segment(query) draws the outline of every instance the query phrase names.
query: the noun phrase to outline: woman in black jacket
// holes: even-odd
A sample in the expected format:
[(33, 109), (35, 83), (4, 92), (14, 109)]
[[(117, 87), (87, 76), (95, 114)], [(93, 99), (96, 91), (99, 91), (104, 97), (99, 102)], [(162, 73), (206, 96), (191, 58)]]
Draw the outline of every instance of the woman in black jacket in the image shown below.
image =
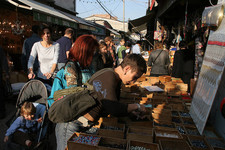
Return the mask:
[(100, 70), (103, 69), (106, 62), (106, 60), (105, 56), (107, 52), (107, 46), (105, 42), (104, 41), (100, 41), (102, 42), (99, 42), (99, 50), (97, 51), (96, 52), (94, 56), (93, 55), (93, 59), (91, 65), (91, 66), (95, 73), (96, 72)]

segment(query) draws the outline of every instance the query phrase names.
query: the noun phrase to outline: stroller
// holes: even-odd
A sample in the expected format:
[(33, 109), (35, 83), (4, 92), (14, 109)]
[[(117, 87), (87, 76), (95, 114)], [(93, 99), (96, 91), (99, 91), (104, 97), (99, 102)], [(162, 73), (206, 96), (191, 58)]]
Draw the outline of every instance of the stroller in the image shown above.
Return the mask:
[[(38, 111), (42, 118), (42, 122), (38, 127), (39, 130), (38, 133), (37, 137), (36, 142), (40, 144), (36, 146), (36, 149), (46, 149), (46, 146), (48, 146), (43, 144), (46, 143), (41, 141), (45, 138), (46, 138), (47, 129), (48, 125), (47, 110), (48, 106), (47, 103), (47, 99), (48, 95), (46, 87), (40, 80), (31, 80), (25, 84), (20, 91), (20, 92), (17, 99), (16, 106), (17, 111), (16, 112), (12, 119), (10, 119), (10, 124), (9, 122), (10, 126), (16, 118), (20, 116), (20, 114), (21, 108), (24, 102), (27, 101), (32, 102), (36, 108), (36, 111), (37, 113)], [(22, 150), (26, 148), (22, 146), (13, 142), (14, 141), (10, 140), (6, 143), (6, 149), (20, 149)]]

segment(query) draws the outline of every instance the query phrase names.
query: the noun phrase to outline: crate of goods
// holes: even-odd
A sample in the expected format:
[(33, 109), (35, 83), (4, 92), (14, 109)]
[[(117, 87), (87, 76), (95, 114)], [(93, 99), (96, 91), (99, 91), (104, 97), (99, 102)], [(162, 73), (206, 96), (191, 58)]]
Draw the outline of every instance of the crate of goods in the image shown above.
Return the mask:
[(96, 150), (101, 137), (100, 136), (96, 136), (82, 133), (79, 133), (75, 132), (67, 142), (68, 150), (80, 149), (87, 150)]
[(185, 137), (183, 135), (187, 133), (186, 132), (185, 127), (179, 124), (176, 124), (176, 128), (179, 133), (182, 134), (183, 137)]
[(101, 137), (101, 138), (98, 144), (97, 149), (100, 150), (116, 150), (114, 149), (126, 150), (128, 148), (128, 144), (127, 140), (123, 139), (114, 138), (108, 137)]
[(100, 117), (99, 122), (102, 123), (109, 123), (113, 125), (114, 124), (118, 124), (118, 118), (116, 117), (112, 117), (108, 116), (110, 117)]
[(165, 85), (164, 90), (167, 92), (175, 91), (176, 89), (176, 84), (172, 82), (165, 82), (164, 85)]
[(176, 102), (172, 102), (168, 104), (168, 107), (172, 107), (170, 108), (174, 111), (184, 111), (185, 109), (185, 107), (183, 103), (182, 102), (178, 102), (174, 103)]
[(188, 139), (189, 142), (193, 150), (212, 150), (213, 148), (209, 145), (204, 136), (199, 136), (187, 135)]
[(159, 83), (159, 77), (150, 77), (150, 79), (149, 79), (151, 84), (153, 85), (154, 84)]
[(160, 150), (159, 147), (159, 145), (155, 143), (139, 142), (141, 141), (130, 140), (128, 146), (129, 144), (129, 148), (127, 149), (132, 150)]
[(127, 131), (126, 138), (129, 140), (135, 140), (145, 142), (151, 142), (149, 143), (153, 142), (153, 129), (151, 128), (152, 129), (148, 128), (141, 128), (133, 127), (129, 127)]
[(182, 121), (184, 126), (195, 127), (196, 127), (194, 122), (192, 118), (181, 117)]
[(184, 125), (187, 136), (188, 135), (200, 136), (200, 134), (196, 127), (194, 126), (192, 126)]
[(154, 129), (161, 129), (172, 130), (176, 130), (176, 128), (174, 127), (176, 127), (174, 123), (161, 122), (157, 122), (157, 120), (155, 120), (154, 119), (153, 124)]
[(217, 150), (222, 150), (223, 149), (224, 150), (225, 148), (225, 141), (221, 138), (210, 138), (206, 137), (206, 141), (211, 145), (211, 148), (212, 146), (214, 150), (216, 149)]
[(187, 91), (188, 89), (188, 84), (180, 83), (176, 83), (176, 89), (180, 90), (181, 91)]
[(175, 130), (171, 130), (159, 129), (154, 129), (155, 141), (157, 144), (159, 141), (160, 140), (170, 140), (168, 139), (172, 140), (176, 140), (183, 139), (183, 138), (179, 132)]
[(99, 130), (98, 131), (98, 135), (102, 136), (106, 136), (111, 137), (119, 138), (123, 139), (124, 138), (125, 128), (125, 124), (116, 124), (102, 123)]
[(165, 76), (159, 76), (159, 81), (163, 83), (172, 81), (171, 78), (171, 76), (163, 75)]
[(177, 117), (173, 116), (172, 118), (172, 122), (179, 125), (182, 125), (182, 121), (180, 117)]
[(129, 124), (129, 126), (136, 127), (140, 127), (153, 128), (153, 123), (150, 119), (149, 121), (131, 121)]
[(158, 120), (167, 120), (169, 122), (173, 121), (172, 120), (171, 112), (166, 113), (166, 111), (163, 111), (162, 109), (162, 111), (158, 113), (156, 112), (157, 113), (153, 112), (152, 114), (152, 118)]
[(192, 150), (191, 148), (186, 141), (182, 140), (159, 140), (159, 143), (161, 150)]

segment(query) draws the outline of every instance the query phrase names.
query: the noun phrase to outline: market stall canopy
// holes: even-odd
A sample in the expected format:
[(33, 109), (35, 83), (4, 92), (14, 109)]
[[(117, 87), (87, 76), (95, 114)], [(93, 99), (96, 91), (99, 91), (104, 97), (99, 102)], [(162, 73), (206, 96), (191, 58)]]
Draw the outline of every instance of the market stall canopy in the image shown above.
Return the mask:
[(90, 21), (88, 21), (84, 19), (68, 13), (58, 10), (59, 12), (65, 15), (79, 23), (79, 28), (82, 29), (88, 30), (95, 31), (97, 30), (95, 26), (95, 24)]
[[(78, 22), (63, 14), (58, 11), (52, 7), (49, 6), (38, 2), (33, 0), (18, 0), (18, 2), (19, 2), (28, 6), (27, 9), (33, 10), (33, 16), (35, 21), (39, 21), (48, 22), (55, 24), (71, 27), (77, 29), (77, 24)], [(16, 2), (16, 1), (10, 0), (6, 0), (9, 2), (14, 5), (23, 8), (26, 6), (22, 7), (22, 5), (17, 3)]]
[(107, 28), (105, 28), (114, 34), (116, 35), (120, 35), (120, 33), (113, 29)]
[(152, 21), (153, 18), (154, 20), (155, 13), (153, 12), (151, 12), (147, 15), (134, 20), (129, 20), (128, 25), (129, 30), (132, 32), (139, 32), (143, 30), (147, 29), (147, 23)]

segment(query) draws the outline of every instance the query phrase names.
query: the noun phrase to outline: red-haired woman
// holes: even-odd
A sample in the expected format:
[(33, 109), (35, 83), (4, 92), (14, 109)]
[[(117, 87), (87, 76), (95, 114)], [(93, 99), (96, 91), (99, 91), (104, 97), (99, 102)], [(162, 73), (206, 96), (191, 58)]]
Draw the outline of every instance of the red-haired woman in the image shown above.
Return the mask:
[(84, 83), (89, 79), (94, 72), (89, 67), (92, 61), (93, 56), (95, 52), (99, 47), (97, 40), (90, 35), (83, 35), (79, 37), (78, 37), (74, 44), (70, 50), (69, 55), (69, 60), (63, 68), (59, 71), (58, 72), (55, 79), (54, 80), (50, 96), (49, 95), (48, 101), (49, 107), (54, 102), (53, 98), (54, 92), (63, 89), (67, 89), (71, 87), (81, 86)]
[[(51, 98), (53, 98), (54, 92), (58, 90), (65, 89), (76, 86), (80, 86), (88, 80), (94, 72), (93, 73), (91, 69), (89, 69), (89, 67), (92, 61), (93, 56), (95, 52), (99, 47), (99, 45), (97, 41), (93, 36), (89, 35), (83, 35), (79, 37), (78, 37), (74, 44), (70, 50), (69, 55), (69, 60), (63, 68), (58, 72), (53, 84), (52, 90), (48, 100), (49, 106), (55, 101)], [(56, 130), (57, 150), (64, 150), (67, 144), (67, 141), (69, 138), (78, 128), (77, 124), (73, 121), (66, 123), (57, 123), (55, 130)]]

